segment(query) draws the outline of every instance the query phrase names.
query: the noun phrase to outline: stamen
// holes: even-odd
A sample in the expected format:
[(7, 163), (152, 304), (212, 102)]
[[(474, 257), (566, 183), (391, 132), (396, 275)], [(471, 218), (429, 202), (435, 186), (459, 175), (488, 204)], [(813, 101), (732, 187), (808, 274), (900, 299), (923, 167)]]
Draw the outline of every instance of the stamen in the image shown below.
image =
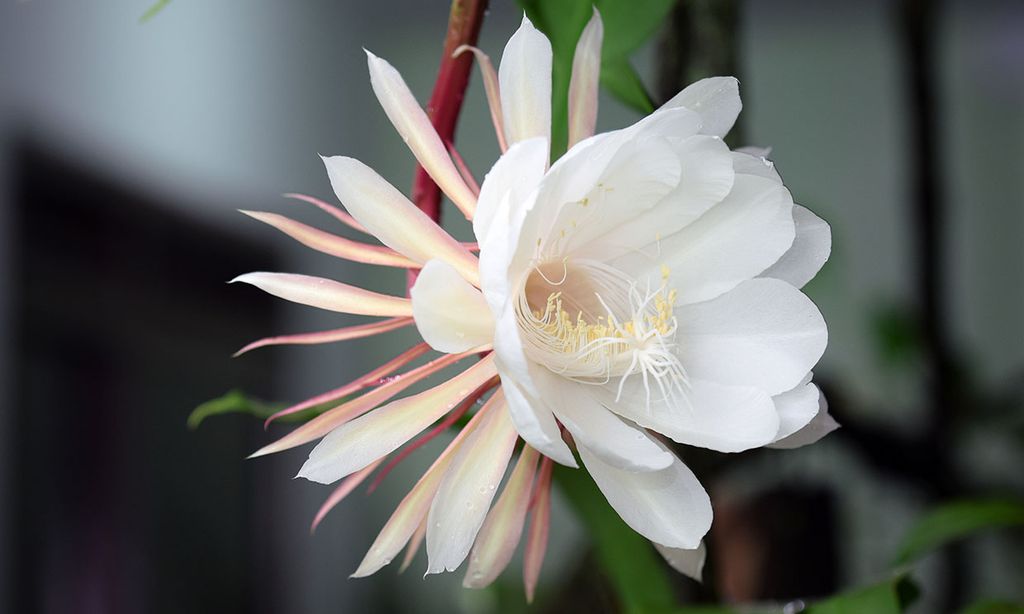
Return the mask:
[[(520, 294), (517, 309), (525, 347), (532, 358), (555, 373), (582, 383), (602, 386), (618, 376), (616, 401), (622, 398), (628, 378), (640, 374), (650, 412), (651, 403), (685, 395), (687, 377), (675, 353), (674, 338), (677, 326), (673, 311), (677, 293), (668, 287), (669, 273), (667, 267), (662, 267), (660, 284), (653, 290), (648, 279), (645, 291), (622, 273), (601, 263), (589, 261), (570, 262), (564, 257), (560, 263), (563, 268), (562, 280), (552, 281), (544, 270), (550, 263), (535, 264), (534, 273), (538, 279)], [(541, 304), (544, 288), (550, 290)]]

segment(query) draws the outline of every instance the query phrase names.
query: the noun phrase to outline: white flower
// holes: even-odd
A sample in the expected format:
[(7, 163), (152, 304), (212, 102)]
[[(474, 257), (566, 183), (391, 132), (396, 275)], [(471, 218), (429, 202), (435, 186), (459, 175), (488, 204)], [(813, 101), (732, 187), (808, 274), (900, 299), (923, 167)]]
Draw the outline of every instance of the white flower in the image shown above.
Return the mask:
[[(394, 452), (437, 421), (443, 429), (492, 387), (499, 387), (402, 502), (355, 575), (366, 575), (389, 563), (411, 538), (413, 552), (425, 535), (430, 573), (456, 569), (473, 550), (465, 585), (484, 586), (506, 566), (521, 536), (532, 489), (539, 489), (526, 552), (527, 592), (532, 593), (545, 547), (551, 460), (576, 467), (569, 439), (606, 498), (628, 525), (653, 542), (674, 568), (698, 578), (712, 516), (709, 498), (693, 474), (655, 434), (681, 443), (730, 453), (762, 446), (793, 447), (812, 442), (836, 427), (810, 374), (826, 347), (826, 326), (815, 305), (798, 290), (823, 266), (831, 248), (829, 226), (793, 201), (771, 163), (757, 155), (729, 149), (722, 140), (741, 110), (736, 79), (715, 77), (691, 85), (651, 115), (624, 130), (594, 135), (602, 25), (596, 11), (578, 43), (569, 91), (569, 151), (549, 168), (551, 47), (527, 19), (506, 46), (497, 76), (477, 49), (503, 154), (487, 175), (477, 195), (463, 177), (396, 70), (369, 53), (370, 81), (385, 111), (420, 163), (473, 224), (480, 259), (436, 225), (388, 182), (354, 158), (324, 158), (335, 193), (356, 220), (317, 202), (351, 225), (378, 237), (384, 248), (349, 241), (271, 214), (252, 214), (318, 250), (366, 263), (422, 268), (409, 299), (377, 294), (328, 280), (259, 272), (238, 278), (286, 299), (335, 311), (392, 318), (360, 327), (273, 339), (254, 344), (330, 341), (374, 334), (414, 323), (428, 345), (443, 355), (323, 414), (256, 454), (274, 452), (321, 438), (299, 475), (326, 484), (347, 477), (325, 507), (325, 512)], [(373, 386), (426, 351), (420, 344), (366, 377), (289, 409), (290, 413)], [(391, 400), (406, 387), (460, 360), (484, 353), (484, 358), (448, 381), (417, 395)], [(520, 436), (526, 443), (496, 505), (491, 503)]]

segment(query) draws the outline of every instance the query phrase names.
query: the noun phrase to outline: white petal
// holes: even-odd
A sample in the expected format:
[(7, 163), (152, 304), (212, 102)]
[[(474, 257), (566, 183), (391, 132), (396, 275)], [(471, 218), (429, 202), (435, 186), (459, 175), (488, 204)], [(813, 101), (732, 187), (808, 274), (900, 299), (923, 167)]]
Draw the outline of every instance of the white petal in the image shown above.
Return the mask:
[(351, 577), (364, 577), (372, 574), (390, 563), (399, 552), (419, 530), (423, 526), (434, 497), (456, 454), (464, 442), (479, 426), (484, 415), (479, 411), (458, 433), (453, 440), (436, 459), (412, 489), (403, 499), (378, 535), (358, 568)]
[(562, 438), (559, 428), (549, 407), (537, 398), (528, 396), (517, 384), (503, 377), (502, 385), (507, 397), (511, 419), (520, 435), (527, 443), (558, 463), (574, 468), (578, 467), (574, 457)]
[(656, 549), (675, 570), (699, 582), (702, 582), (702, 573), (706, 557), (706, 548), (703, 541), (696, 549), (670, 548), (654, 542)]
[[(684, 139), (671, 139), (672, 148), (680, 160), (681, 175), (677, 186), (652, 208), (619, 225), (584, 250), (577, 252), (579, 256), (598, 259), (636, 273), (643, 269), (658, 270), (668, 250), (663, 249), (662, 240), (692, 223), (729, 194), (733, 186), (734, 176), (731, 153), (722, 140), (702, 135), (695, 135)], [(620, 265), (612, 260), (627, 255)]]
[(702, 119), (701, 134), (723, 137), (732, 128), (742, 107), (738, 91), (738, 81), (733, 77), (713, 77), (700, 80), (687, 87), (663, 105), (662, 109), (683, 107), (698, 113)]
[(791, 213), (792, 201), (786, 189), (766, 179), (738, 174), (732, 189), (728, 196), (693, 223), (656, 243), (658, 257), (652, 260), (648, 255), (651, 249), (625, 256), (613, 263), (621, 269), (639, 275), (643, 272), (660, 277), (662, 264), (668, 268), (668, 286), (678, 292), (677, 302), (683, 305), (712, 299), (755, 277), (778, 260), (792, 244), (795, 231)]
[(585, 465), (605, 497), (627, 525), (649, 540), (673, 548), (697, 548), (701, 540), (711, 526), (712, 512), (709, 497), (692, 472), (677, 458), (673, 457), (673, 464), (666, 469), (646, 472), (629, 472), (607, 464), (583, 445), (577, 446)]
[(447, 353), (460, 353), (489, 344), (493, 341), (494, 322), (489, 308), (481, 292), (463, 279), (451, 265), (439, 260), (431, 260), (424, 266), (410, 292), (415, 323), (423, 339), (435, 350)]
[(570, 381), (550, 373), (539, 383), (543, 397), (548, 403), (561, 423), (569, 430), (576, 442), (585, 446), (606, 463), (628, 471), (647, 471), (664, 469), (673, 463), (673, 455), (661, 447), (642, 430), (624, 421), (605, 408), (582, 387), (586, 385)]
[(795, 387), (811, 370), (823, 353), (827, 343), (827, 327), (816, 306), (802, 293), (784, 282), (772, 279), (755, 279), (744, 282), (732, 290), (713, 300), (677, 308), (675, 312), (678, 323), (677, 339), (680, 361), (690, 376), (730, 385), (757, 386), (772, 396)]
[(499, 68), (499, 80), (506, 139), (509, 145), (534, 137), (542, 137), (550, 143), (552, 50), (548, 39), (524, 16), (521, 26), (509, 40), (503, 52)]
[(408, 299), (381, 294), (328, 279), (295, 274), (263, 272), (255, 272), (240, 275), (229, 283), (241, 282), (253, 285), (272, 295), (297, 303), (336, 312), (363, 315), (392, 316), (412, 316), (412, 305)]
[(828, 404), (823, 394), (819, 392), (818, 401), (819, 405), (817, 414), (806, 426), (794, 433), (773, 443), (768, 447), (782, 449), (793, 449), (814, 443), (835, 430), (840, 426), (828, 412)]
[(602, 237), (654, 207), (678, 185), (682, 174), (680, 161), (667, 140), (659, 137), (648, 137), (629, 141), (617, 150), (614, 156), (587, 192), (578, 201), (565, 203), (543, 237), (540, 249), (546, 253), (569, 254), (586, 247), (596, 239)]
[(783, 280), (798, 288), (802, 287), (814, 277), (828, 259), (831, 251), (831, 231), (828, 224), (809, 210), (796, 204), (793, 209), (793, 217), (796, 228), (795, 240), (789, 250), (773, 265), (761, 275), (765, 277), (771, 277)]
[(371, 233), (387, 246), (421, 264), (435, 258), (448, 262), (468, 281), (477, 285), (479, 276), (477, 259), (395, 188), (366, 165), (352, 158), (336, 156), (323, 158), (333, 188), (337, 196), (353, 216)]
[(812, 374), (808, 374), (795, 388), (773, 397), (773, 401), (778, 412), (780, 420), (779, 429), (775, 437), (776, 440), (782, 439), (791, 435), (806, 426), (817, 414), (819, 410), (819, 390), (811, 381)]
[(733, 163), (734, 169), (737, 174), (744, 174), (756, 176), (771, 180), (777, 183), (781, 184), (782, 180), (775, 167), (774, 163), (767, 159), (767, 148), (761, 153), (755, 153), (737, 150), (732, 152)]
[(386, 61), (366, 51), (372, 87), (387, 116), (421, 165), (442, 190), (468, 218), (472, 217), (476, 199), (456, 168), (440, 138), (427, 115), (420, 106), (397, 70)]
[(313, 449), (298, 475), (312, 481), (328, 484), (360, 469), (395, 450), (450, 410), (470, 392), (480, 386), (496, 373), (492, 359), (485, 358), (477, 364), (446, 382), (424, 392), (395, 401), (342, 425), (330, 433)]
[(775, 440), (779, 425), (779, 417), (770, 396), (762, 390), (748, 386), (726, 386), (691, 377), (687, 383), (685, 397), (664, 401), (648, 401), (647, 392), (637, 378), (627, 381), (620, 398), (616, 401), (618, 382), (594, 390), (605, 406), (640, 425), (663, 434), (680, 443), (725, 452), (737, 452), (765, 445)]
[[(542, 179), (548, 163), (548, 144), (544, 139), (536, 138), (516, 143), (501, 156), (484, 178), (473, 223), (474, 233), (478, 241), (483, 245), (495, 220), (507, 221), (507, 212), (500, 212), (503, 202), (507, 202), (509, 206), (525, 207), (526, 199)], [(499, 223), (500, 228), (504, 239), (508, 241), (508, 233), (505, 224)]]
[(447, 472), (430, 508), (427, 524), (426, 545), (428, 556), (428, 574), (455, 570), (465, 559), (483, 523), (499, 483), (504, 475), (517, 435), (510, 419), (500, 388), (488, 403), (487, 413), (474, 433), (465, 441)]
[(603, 24), (598, 10), (594, 6), (592, 17), (584, 29), (577, 43), (574, 55), (568, 97), (568, 148), (594, 134), (598, 109), (598, 90), (601, 61), (601, 51), (603, 36)]
[(469, 588), (482, 588), (493, 582), (509, 563), (521, 537), (530, 500), (539, 453), (527, 444), (522, 450), (518, 461), (496, 504), (492, 508), (479, 532), (470, 556), (470, 560), (463, 586)]

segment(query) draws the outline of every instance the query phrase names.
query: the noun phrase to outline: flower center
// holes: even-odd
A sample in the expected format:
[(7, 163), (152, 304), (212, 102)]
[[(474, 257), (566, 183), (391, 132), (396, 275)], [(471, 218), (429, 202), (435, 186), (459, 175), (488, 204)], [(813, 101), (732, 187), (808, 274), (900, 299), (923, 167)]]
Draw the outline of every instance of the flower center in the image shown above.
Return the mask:
[(650, 403), (652, 381), (665, 399), (685, 389), (686, 376), (675, 354), (674, 338), (677, 325), (672, 311), (677, 292), (667, 287), (668, 270), (663, 268), (661, 284), (655, 289), (648, 287), (642, 292), (635, 282), (618, 270), (596, 261), (567, 260), (540, 262), (530, 273), (517, 300), (517, 317), (526, 353), (533, 360), (560, 375), (587, 384), (604, 384), (619, 377), (618, 395), (630, 376), (640, 373)]

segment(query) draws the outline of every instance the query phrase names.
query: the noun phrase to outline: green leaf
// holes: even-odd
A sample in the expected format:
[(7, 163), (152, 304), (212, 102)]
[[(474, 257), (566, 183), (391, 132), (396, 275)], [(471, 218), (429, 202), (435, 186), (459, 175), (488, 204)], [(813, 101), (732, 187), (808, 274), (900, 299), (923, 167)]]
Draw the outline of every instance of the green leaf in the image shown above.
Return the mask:
[[(518, 0), (536, 27), (546, 34), (552, 44), (553, 56), (552, 83), (552, 156), (556, 157), (564, 152), (567, 136), (567, 96), (575, 47), (582, 31), (592, 14), (592, 6), (596, 5), (602, 16), (604, 35), (602, 47), (602, 84), (614, 95), (633, 108), (647, 112), (653, 109), (640, 79), (628, 64), (628, 55), (642, 44), (657, 31), (674, 4), (673, 0), (544, 0)], [(607, 67), (620, 72), (609, 79), (604, 73)], [(646, 106), (639, 102), (644, 99), (648, 102)]]
[(1024, 614), (1024, 604), (1010, 602), (999, 600), (982, 600), (971, 605), (961, 611), (961, 614)]
[(601, 70), (601, 84), (611, 93), (628, 106), (645, 115), (654, 111), (654, 105), (639, 76), (627, 59), (615, 61), (603, 62)]
[(150, 6), (140, 18), (138, 22), (144, 23), (150, 20), (170, 4), (171, 0), (157, 0), (154, 4)]
[[(264, 419), (288, 406), (283, 403), (269, 403), (249, 398), (241, 391), (236, 389), (229, 392), (224, 395), (201, 404), (192, 411), (187, 420), (188, 428), (195, 430), (207, 417), (226, 414), (245, 414)], [(344, 402), (344, 398), (328, 403), (315, 406), (301, 412), (279, 418), (278, 422), (299, 422), (306, 421)]]
[(869, 612), (873, 614), (901, 614), (920, 595), (916, 585), (905, 575), (901, 574), (877, 584), (838, 595), (817, 603), (805, 610), (805, 614), (860, 614)]
[(616, 592), (623, 611), (636, 613), (672, 611), (675, 607), (675, 601), (667, 573), (667, 569), (650, 543), (626, 525), (608, 503), (585, 471), (556, 466), (555, 476), (561, 489), (586, 526), (593, 543), (595, 553), (602, 569)]
[(969, 500), (945, 504), (931, 511), (914, 526), (904, 540), (896, 559), (896, 564), (905, 564), (953, 541), (984, 530), (1024, 524), (1024, 502), (1006, 500)]

